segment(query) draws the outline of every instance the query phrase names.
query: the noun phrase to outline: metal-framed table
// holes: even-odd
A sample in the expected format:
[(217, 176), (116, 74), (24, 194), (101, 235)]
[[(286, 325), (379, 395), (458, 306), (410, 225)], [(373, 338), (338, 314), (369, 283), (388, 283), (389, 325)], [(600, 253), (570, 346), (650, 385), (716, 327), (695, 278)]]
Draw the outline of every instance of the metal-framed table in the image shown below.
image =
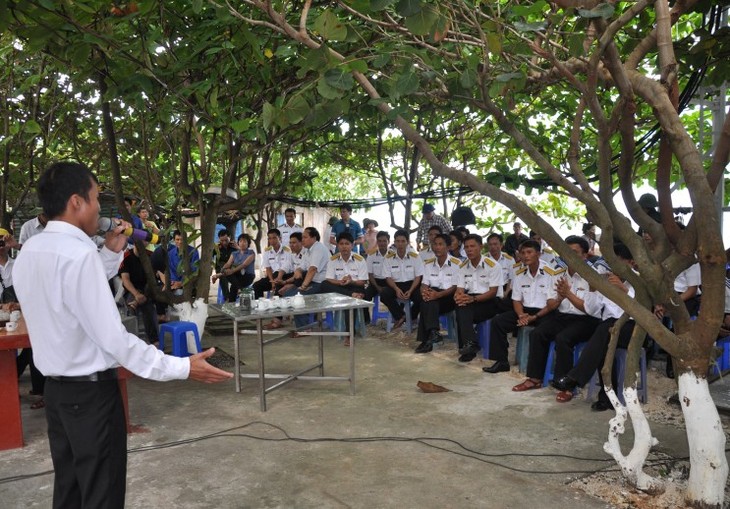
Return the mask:
[[(372, 307), (371, 302), (335, 293), (325, 293), (304, 296), (305, 306), (297, 308), (254, 310), (244, 310), (230, 303), (220, 305), (212, 303), (211, 307), (230, 317), (234, 323), (233, 337), (234, 345), (236, 392), (241, 392), (241, 378), (259, 378), (260, 411), (267, 411), (266, 394), (284, 386), (295, 380), (349, 381), (351, 394), (355, 393), (355, 369), (354, 310)], [(310, 336), (318, 336), (318, 362), (289, 374), (281, 374), (265, 373), (265, 346), (290, 337), (290, 330), (267, 331), (264, 335), (263, 321), (283, 315), (304, 315), (330, 311), (349, 312), (349, 331), (323, 331), (321, 318), (316, 322), (319, 330), (311, 330), (312, 324), (296, 331), (301, 335)], [(349, 376), (324, 376), (324, 336), (349, 336), (350, 364)], [(242, 374), (240, 367), (240, 347), (239, 332), (256, 334), (259, 358), (258, 374)], [(240, 322), (256, 323), (256, 331), (239, 330)], [(280, 381), (270, 387), (266, 387), (266, 379), (279, 379)], [(316, 369), (320, 370), (318, 375), (305, 375)]]

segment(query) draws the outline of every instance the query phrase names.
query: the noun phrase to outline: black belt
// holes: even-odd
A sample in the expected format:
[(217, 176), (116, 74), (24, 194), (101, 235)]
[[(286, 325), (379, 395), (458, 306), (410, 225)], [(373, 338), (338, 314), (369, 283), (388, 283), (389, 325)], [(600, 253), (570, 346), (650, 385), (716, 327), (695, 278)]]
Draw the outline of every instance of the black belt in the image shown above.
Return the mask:
[(50, 379), (60, 382), (95, 382), (116, 380), (118, 379), (117, 370), (115, 367), (107, 370), (93, 373), (89, 375), (81, 376), (49, 376)]

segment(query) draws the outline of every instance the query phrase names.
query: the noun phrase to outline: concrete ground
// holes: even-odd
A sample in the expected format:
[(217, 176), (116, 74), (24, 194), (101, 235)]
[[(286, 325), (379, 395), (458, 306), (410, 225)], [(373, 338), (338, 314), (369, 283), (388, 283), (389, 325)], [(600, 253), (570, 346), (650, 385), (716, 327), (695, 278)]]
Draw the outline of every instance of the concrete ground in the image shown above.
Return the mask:
[[(347, 383), (297, 381), (268, 396), (269, 411), (260, 413), (255, 380), (243, 380), (243, 392), (235, 393), (233, 381), (213, 386), (186, 381), (159, 383), (134, 378), (129, 384), (131, 422), (145, 430), (129, 435), (127, 507), (132, 508), (535, 508), (585, 509), (611, 507), (605, 503), (567, 486), (569, 481), (596, 470), (616, 467), (602, 450), (612, 412), (594, 413), (582, 397), (564, 405), (555, 402), (552, 388), (514, 394), (510, 388), (523, 378), (516, 373), (484, 374), (480, 368), (490, 362), (478, 359), (467, 365), (457, 363), (453, 344), (428, 355), (414, 355), (412, 337), (401, 333), (389, 336), (371, 325), (366, 339), (357, 339), (356, 364), (357, 392), (350, 396)], [(20, 380), (26, 447), (0, 452), (0, 508), (51, 507), (53, 477), (42, 410), (30, 411), (29, 380), (27, 373)], [(267, 353), (267, 368), (281, 372), (311, 363), (315, 354), (315, 338), (276, 342)], [(685, 432), (676, 426), (654, 423), (652, 429), (659, 442), (657, 449), (675, 457), (688, 455)], [(325, 339), (325, 374), (347, 373), (348, 351), (333, 338)], [(204, 343), (232, 353), (232, 337), (204, 335)], [(425, 395), (415, 385), (420, 380), (447, 386), (452, 392)], [(253, 339), (244, 341), (243, 355), (248, 373), (256, 367)]]

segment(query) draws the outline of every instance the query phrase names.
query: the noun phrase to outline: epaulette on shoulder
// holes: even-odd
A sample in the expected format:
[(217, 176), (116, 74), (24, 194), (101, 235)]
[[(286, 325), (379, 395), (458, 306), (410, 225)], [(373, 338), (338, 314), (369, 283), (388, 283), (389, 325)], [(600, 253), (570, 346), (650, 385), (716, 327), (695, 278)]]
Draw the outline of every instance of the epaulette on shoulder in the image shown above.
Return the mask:
[(272, 251), (273, 249), (273, 247), (271, 246), (267, 246), (264, 251), (266, 252), (267, 251)]
[(291, 248), (288, 246), (283, 246), (283, 250), (286, 252), (291, 252)]
[(460, 261), (459, 266), (459, 268), (462, 268), (466, 266), (469, 261), (468, 259), (463, 261)]
[(462, 260), (456, 257), (450, 255), (449, 260), (452, 264), (457, 264), (455, 265), (460, 266), (462, 262)]
[(561, 268), (555, 269), (548, 266), (544, 266), (544, 272), (552, 276), (556, 276), (561, 274), (565, 272), (566, 270), (567, 269)]
[(427, 264), (431, 264), (435, 262), (436, 260), (435, 256), (434, 258), (431, 258), (424, 260), (424, 265)]
[(495, 261), (490, 258), (486, 257), (484, 257), (483, 260), (488, 265), (493, 268), (496, 264)]
[[(518, 275), (524, 274), (527, 270), (527, 268), (528, 267), (524, 266), (518, 270), (517, 269), (515, 273), (516, 277)], [(519, 264), (514, 264), (517, 265)]]
[(396, 254), (394, 251), (389, 251), (385, 256), (385, 258), (389, 258), (387, 259), (393, 258), (397, 255)]
[(523, 265), (522, 262), (515, 262), (512, 266), (512, 268), (516, 270), (521, 266)]
[(333, 261), (337, 260), (340, 256), (339, 253), (337, 254), (331, 255), (330, 260)]
[(371, 249), (366, 253), (368, 256), (376, 254), (378, 250), (377, 246)]
[(362, 261), (366, 259), (358, 253), (353, 253), (352, 255), (354, 259), (358, 261)]
[(509, 260), (514, 260), (514, 258), (510, 255), (504, 252), (502, 252), (502, 256)]
[(419, 257), (418, 253), (411, 251), (408, 254), (409, 257), (413, 258), (417, 258)]

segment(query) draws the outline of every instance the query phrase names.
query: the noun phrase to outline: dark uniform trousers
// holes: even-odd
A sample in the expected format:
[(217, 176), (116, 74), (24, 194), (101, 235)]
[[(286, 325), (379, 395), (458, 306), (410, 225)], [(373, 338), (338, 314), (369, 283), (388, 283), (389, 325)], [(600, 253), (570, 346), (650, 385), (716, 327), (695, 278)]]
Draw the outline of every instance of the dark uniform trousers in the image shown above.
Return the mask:
[(573, 366), (573, 350), (576, 345), (589, 339), (600, 322), (597, 318), (590, 316), (563, 313), (556, 311), (547, 319), (541, 322), (530, 334), (530, 346), (527, 371), (527, 376), (534, 379), (543, 379), (545, 372), (545, 368), (551, 341), (555, 341), (555, 357), (556, 361), (554, 373), (554, 379), (561, 379)]
[[(404, 316), (404, 310), (397, 301), (396, 292), (390, 286), (386, 286), (381, 293), (380, 298), (381, 302), (386, 305), (394, 320), (396, 321), (400, 319)], [(411, 316), (414, 321), (417, 318), (422, 300), (420, 292), (420, 284), (413, 291), (410, 297), (412, 303), (411, 308)], [(395, 282), (396, 286), (405, 292), (409, 290), (413, 281), (399, 282)]]
[(113, 380), (92, 382), (60, 382), (48, 377), (45, 389), (46, 414), (50, 447), (55, 474), (53, 502), (53, 509), (72, 508), (123, 508), (125, 502), (127, 451), (126, 425), (123, 404), (117, 381)]
[[(490, 347), (489, 358), (495, 361), (508, 363), (508, 353), (509, 345), (507, 337), (508, 333), (514, 333), (518, 328), (517, 321), (518, 317), (513, 308), (495, 316), (491, 321), (490, 338)], [(536, 315), (540, 310), (540, 308), (524, 307), (523, 311), (530, 315)], [(532, 323), (538, 325), (551, 315), (548, 314)]]
[[(421, 301), (420, 318), (418, 325), (417, 339), (421, 342), (428, 340), (428, 335), (431, 330), (440, 330), (439, 316), (452, 311), (456, 306), (453, 294), (441, 298), (429, 301)], [(437, 291), (442, 291), (439, 289), (433, 289)]]
[(360, 293), (364, 294), (365, 290), (363, 286), (353, 285), (355, 284), (343, 286), (332, 284), (325, 280), (322, 283), (320, 293), (337, 293), (348, 296), (352, 296), (353, 293)]
[[(262, 298), (265, 292), (273, 290), (271, 283), (268, 277), (263, 277), (254, 283), (253, 286), (254, 294), (256, 299)], [(273, 273), (275, 280), (279, 275), (280, 271), (278, 271)]]
[(465, 306), (457, 306), (456, 311), (459, 341), (459, 349), (477, 343), (474, 325), (475, 324), (488, 320), (495, 316), (499, 311), (499, 299), (495, 297), (486, 301), (480, 302), (475, 302)]

